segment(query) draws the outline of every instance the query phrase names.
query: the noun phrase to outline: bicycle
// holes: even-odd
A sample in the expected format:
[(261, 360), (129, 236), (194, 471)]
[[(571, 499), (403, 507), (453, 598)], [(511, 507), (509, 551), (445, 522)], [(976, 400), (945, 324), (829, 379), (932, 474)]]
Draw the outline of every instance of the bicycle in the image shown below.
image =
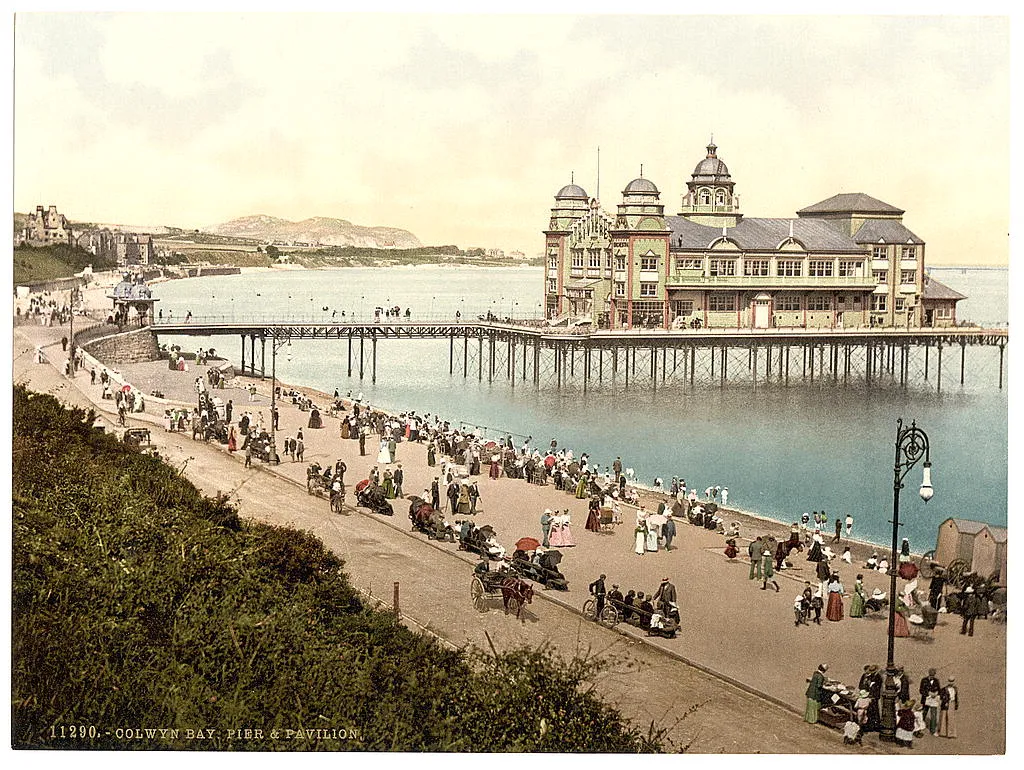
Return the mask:
[(602, 609), (600, 619), (598, 619), (596, 610), (597, 606), (596, 598), (592, 597), (585, 602), (583, 606), (583, 614), (586, 619), (600, 623), (608, 627), (612, 627), (621, 621), (621, 616), (616, 608), (607, 602)]

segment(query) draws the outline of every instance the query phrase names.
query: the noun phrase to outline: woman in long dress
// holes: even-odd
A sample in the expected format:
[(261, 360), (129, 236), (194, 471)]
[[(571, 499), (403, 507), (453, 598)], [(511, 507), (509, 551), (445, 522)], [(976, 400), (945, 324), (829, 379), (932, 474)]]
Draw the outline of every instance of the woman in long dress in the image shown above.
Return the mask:
[(489, 477), (494, 480), (498, 479), (500, 475), (500, 466), (499, 461), (501, 456), (497, 454), (492, 454), (490, 460)]
[(643, 555), (646, 550), (645, 544), (647, 533), (646, 523), (642, 520), (638, 520), (635, 530), (635, 553), (638, 555)]
[(559, 524), (559, 529), (560, 543), (561, 547), (573, 547), (576, 545), (574, 537), (571, 530), (571, 517), (567, 510), (563, 514), (557, 517)]
[(237, 440), (234, 427), (232, 426), (229, 431), (227, 447), (229, 452), (234, 452), (237, 448)]
[(388, 447), (388, 442), (385, 440), (381, 440), (377, 461), (380, 464), (391, 464), (391, 456)]
[(575, 497), (578, 499), (585, 499), (587, 495), (586, 492), (588, 479), (584, 473), (580, 478), (576, 485), (575, 492)]
[(383, 480), (381, 485), (383, 489), (385, 497), (388, 499), (394, 499), (395, 496), (394, 491), (394, 486), (393, 477), (390, 469), (386, 469), (384, 473)]
[(457, 508), (456, 512), (459, 514), (469, 514), (471, 509), (471, 503), (468, 484), (463, 483), (459, 485), (459, 491), (457, 501)]
[(896, 598), (896, 609), (894, 621), (894, 637), (909, 638), (911, 635), (908, 623), (906, 617), (909, 612), (909, 608), (900, 598)]
[(658, 540), (659, 526), (647, 520), (645, 523), (646, 528), (645, 545), (647, 551), (652, 552), (658, 552)]
[(344, 440), (349, 438), (350, 432), (350, 428), (349, 424), (347, 420), (342, 420), (340, 424), (340, 438)]
[(859, 618), (865, 616), (865, 605), (866, 599), (865, 590), (863, 586), (863, 575), (859, 574), (856, 580), (850, 606), (849, 615), (852, 618)]
[(826, 618), (831, 621), (841, 621), (843, 618), (843, 604), (842, 599), (844, 588), (837, 573), (832, 573), (828, 588), (828, 599), (826, 609)]
[(600, 532), (601, 527), (599, 514), (600, 504), (597, 498), (593, 498), (590, 502), (588, 516), (585, 528), (590, 531), (596, 532)]

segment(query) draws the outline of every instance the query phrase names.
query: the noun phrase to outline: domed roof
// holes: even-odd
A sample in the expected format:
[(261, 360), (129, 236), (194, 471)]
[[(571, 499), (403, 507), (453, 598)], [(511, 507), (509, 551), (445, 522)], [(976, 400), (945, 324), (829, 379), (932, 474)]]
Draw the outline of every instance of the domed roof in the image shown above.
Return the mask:
[(708, 177), (716, 178), (729, 177), (730, 173), (725, 163), (717, 157), (717, 147), (712, 141), (707, 147), (707, 156), (699, 162), (695, 168), (692, 176), (695, 178)]
[(642, 177), (638, 177), (630, 182), (623, 191), (623, 195), (636, 194), (660, 194), (654, 183)]
[(589, 197), (585, 190), (576, 184), (570, 184), (561, 188), (555, 196), (556, 199), (561, 199), (565, 198), (589, 200)]
[(692, 175), (695, 177), (718, 176), (716, 177), (730, 176), (730, 173), (725, 163), (716, 157), (707, 157), (697, 164)]

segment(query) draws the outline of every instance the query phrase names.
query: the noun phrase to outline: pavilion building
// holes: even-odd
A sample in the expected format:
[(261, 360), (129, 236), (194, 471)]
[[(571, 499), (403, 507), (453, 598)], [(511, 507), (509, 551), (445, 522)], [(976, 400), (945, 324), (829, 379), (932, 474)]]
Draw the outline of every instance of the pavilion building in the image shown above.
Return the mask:
[(925, 242), (903, 224), (903, 210), (862, 193), (840, 194), (797, 211), (795, 218), (744, 217), (731, 175), (712, 142), (691, 176), (678, 214), (666, 216), (657, 185), (642, 176), (627, 183), (614, 216), (574, 182), (558, 190), (546, 232), (545, 307), (548, 319), (586, 319), (604, 328), (829, 328), (949, 326), (956, 324), (956, 303), (965, 297), (925, 275)]

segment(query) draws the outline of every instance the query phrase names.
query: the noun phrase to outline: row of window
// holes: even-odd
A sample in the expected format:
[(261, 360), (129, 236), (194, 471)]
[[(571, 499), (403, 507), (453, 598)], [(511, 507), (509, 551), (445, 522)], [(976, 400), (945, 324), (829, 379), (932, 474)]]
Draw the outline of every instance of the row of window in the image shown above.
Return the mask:
[[(899, 247), (900, 249), (900, 259), (917, 259), (917, 254), (916, 246), (910, 245), (903, 245)], [(872, 250), (872, 255), (874, 259), (882, 259), (887, 260), (889, 253), (889, 246), (874, 246)]]
[[(808, 277), (833, 277), (837, 265), (831, 260), (780, 260), (776, 264), (776, 277), (803, 277), (806, 263)], [(571, 259), (571, 268), (576, 271), (601, 268), (601, 253), (593, 250), (586, 255), (574, 250)], [(737, 275), (737, 259), (710, 259), (708, 275), (718, 277), (731, 277)], [(770, 275), (770, 259), (756, 260), (748, 259), (743, 261), (743, 275), (749, 277), (766, 277)], [(838, 277), (850, 277), (861, 275), (864, 264), (863, 260), (839, 260), (838, 265)], [(676, 258), (676, 270), (703, 270), (703, 258)], [(659, 257), (654, 256), (640, 258), (640, 271), (659, 271)], [(904, 284), (916, 284), (917, 270), (900, 270), (900, 282)], [(878, 284), (888, 283), (888, 270), (873, 270), (873, 277)], [(614, 269), (622, 273), (626, 268), (626, 256), (615, 256)], [(549, 256), (548, 267), (555, 270), (558, 266), (558, 256)]]

